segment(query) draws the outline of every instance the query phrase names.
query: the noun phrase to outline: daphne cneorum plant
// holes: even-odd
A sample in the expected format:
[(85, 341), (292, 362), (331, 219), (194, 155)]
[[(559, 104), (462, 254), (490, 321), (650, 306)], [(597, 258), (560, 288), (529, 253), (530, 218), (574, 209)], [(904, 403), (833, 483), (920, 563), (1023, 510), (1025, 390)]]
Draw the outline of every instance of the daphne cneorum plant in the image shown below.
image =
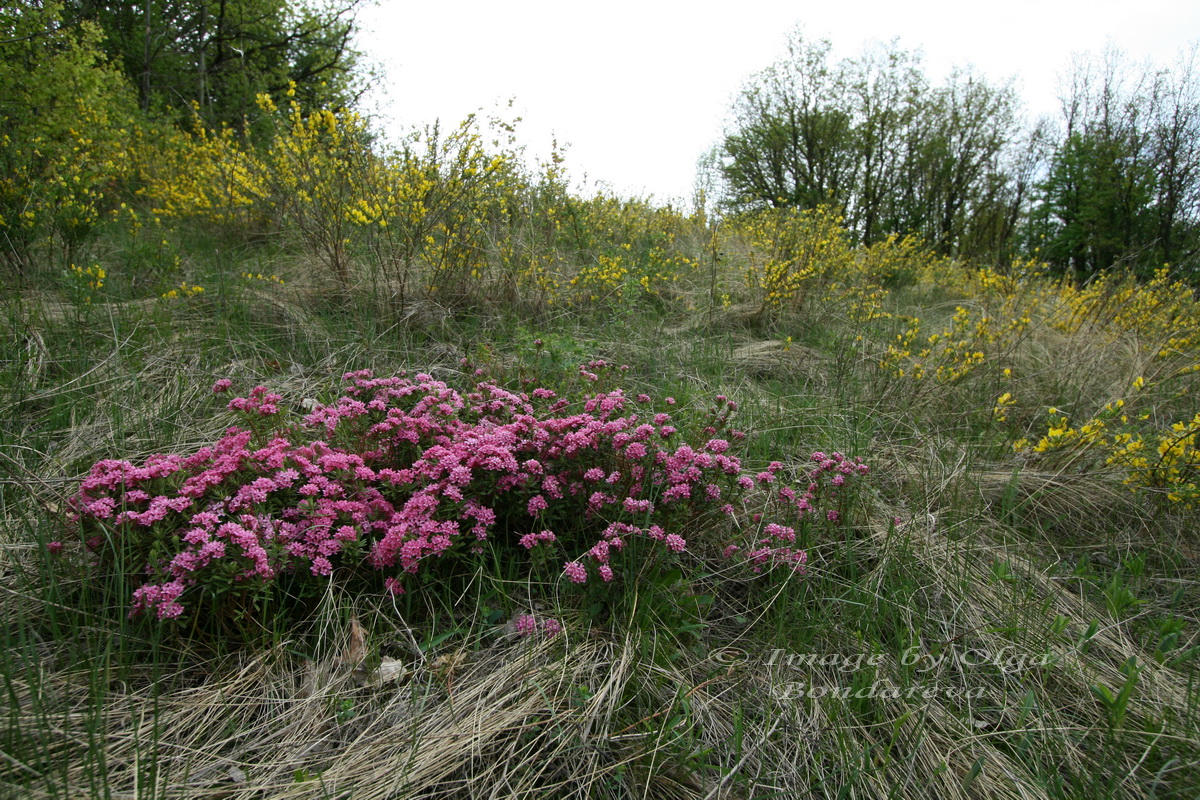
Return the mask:
[[(845, 500), (869, 467), (839, 454), (813, 453), (799, 486), (785, 485), (781, 461), (750, 475), (733, 451), (744, 434), (728, 427), (737, 403), (720, 396), (706, 418), (691, 426), (676, 419), (675, 400), (597, 390), (598, 380), (611, 366), (599, 360), (579, 368), (579, 392), (568, 398), (543, 387), (517, 393), (485, 380), (462, 392), (426, 374), (375, 377), (368, 371), (346, 373), (343, 396), (291, 423), (282, 396), (261, 385), (227, 404), (240, 421), (218, 441), (193, 453), (154, 455), (139, 466), (120, 459), (95, 463), (72, 500), (79, 534), (95, 569), (125, 569), (133, 590), (131, 614), (168, 620), (185, 616), (201, 599), (225, 609), (269, 588), (282, 577), (317, 586), (336, 576), (362, 588), (402, 594), (423, 574), (449, 562), (476, 557), (487, 548), (525, 564), (550, 562), (568, 585), (596, 583), (600, 587), (627, 579), (623, 555), (632, 542), (666, 562), (696, 545), (755, 572), (779, 568), (802, 573), (807, 557), (799, 541), (844, 522)], [(232, 386), (225, 378), (211, 388), (219, 395)]]

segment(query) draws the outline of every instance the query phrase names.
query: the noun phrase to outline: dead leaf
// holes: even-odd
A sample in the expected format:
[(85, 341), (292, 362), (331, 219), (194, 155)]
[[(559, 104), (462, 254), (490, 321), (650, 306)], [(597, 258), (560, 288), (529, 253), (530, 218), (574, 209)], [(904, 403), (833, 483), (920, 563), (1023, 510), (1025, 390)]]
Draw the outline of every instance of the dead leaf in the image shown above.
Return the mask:
[(398, 680), (406, 676), (408, 670), (406, 664), (402, 661), (393, 658), (384, 657), (379, 666), (371, 675), (367, 682), (376, 686)]
[(356, 617), (352, 616), (350, 620), (350, 639), (341, 656), (341, 660), (344, 664), (353, 666), (359, 664), (365, 659), (366, 653), (365, 632)]

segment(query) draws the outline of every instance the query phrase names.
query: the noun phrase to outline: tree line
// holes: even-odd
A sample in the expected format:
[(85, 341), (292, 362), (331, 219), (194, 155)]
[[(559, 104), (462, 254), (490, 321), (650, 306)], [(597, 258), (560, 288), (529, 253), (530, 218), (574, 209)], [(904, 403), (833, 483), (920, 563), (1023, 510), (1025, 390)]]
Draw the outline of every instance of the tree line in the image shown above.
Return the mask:
[(358, 0), (24, 0), (0, 5), (0, 262), (15, 266), (24, 275), (52, 254), (66, 264), (105, 222), (133, 207), (147, 179), (179, 155), (179, 143), (192, 135), (232, 136), (255, 145), (265, 143), (272, 135), (270, 115), (262, 113), (262, 101), (295, 103), (305, 113), (351, 105), (364, 82), (353, 43)]
[[(343, 107), (353, 102), (362, 88), (359, 54), (354, 48), (355, 15), (363, 0), (46, 0), (30, 0), (0, 9), (0, 114), (13, 126), (39, 122), (57, 106), (70, 108), (81, 95), (91, 103), (136, 108), (145, 114), (190, 125), (196, 115), (209, 127), (228, 125), (241, 128), (253, 115), (259, 93), (278, 98), (291, 89), (306, 108)], [(103, 84), (102, 97), (93, 94)]]
[(918, 236), (945, 255), (1002, 263), (1018, 255), (1035, 255), (1060, 272), (1083, 278), (1122, 264), (1146, 273), (1169, 263), (1200, 275), (1196, 264), (1200, 241), (1200, 73), (1196, 46), (1181, 55), (1171, 69), (1131, 65), (1117, 50), (1076, 58), (1061, 94), (1061, 116), (1028, 122), (1013, 83), (994, 83), (969, 69), (958, 69), (936, 85), (925, 75), (919, 55), (893, 43), (872, 45), (855, 58), (833, 59), (830, 42), (809, 40), (797, 33), (791, 36), (785, 56), (749, 80), (735, 100), (722, 141), (701, 165), (718, 182), (720, 203), (728, 214), (770, 207), (838, 206), (854, 239), (868, 245), (894, 234)]

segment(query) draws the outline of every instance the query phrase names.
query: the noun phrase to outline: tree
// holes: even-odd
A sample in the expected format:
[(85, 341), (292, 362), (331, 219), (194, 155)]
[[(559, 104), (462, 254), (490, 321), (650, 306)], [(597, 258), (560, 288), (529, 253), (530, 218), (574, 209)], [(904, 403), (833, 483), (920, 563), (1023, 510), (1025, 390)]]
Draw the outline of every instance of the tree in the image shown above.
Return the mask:
[(266, 93), (278, 101), (294, 82), (297, 98), (305, 108), (344, 107), (357, 98), (357, 53), (353, 47), (355, 15), (363, 0), (324, 0), (320, 3), (283, 0), (144, 0), (117, 4), (102, 0), (70, 0), (73, 15), (101, 26), (108, 56), (122, 64), (132, 84), (136, 86), (143, 109), (173, 112), (182, 119), (190, 118), (194, 108), (207, 124), (241, 126), (246, 118), (254, 116), (256, 95)]
[(769, 207), (814, 208), (823, 204), (841, 207), (855, 241), (869, 245), (892, 234), (917, 234), (946, 254), (967, 255), (996, 252), (1007, 247), (1015, 229), (1013, 203), (1023, 204), (1025, 186), (1015, 191), (1007, 171), (1012, 146), (1018, 140), (1017, 99), (1010, 85), (995, 87), (970, 72), (955, 72), (944, 86), (930, 87), (922, 71), (918, 54), (901, 49), (895, 41), (868, 49), (857, 58), (831, 63), (829, 41), (809, 42), (797, 33), (792, 36), (785, 58), (752, 78), (738, 97), (720, 148), (727, 206), (737, 211)]
[(1055, 268), (1086, 278), (1119, 264), (1129, 264), (1144, 273), (1194, 257), (1200, 237), (1200, 94), (1193, 50), (1171, 71), (1129, 67), (1120, 51), (1109, 49), (1098, 58), (1078, 58), (1062, 97), (1062, 123), (1030, 223), (1043, 243), (1042, 253)]
[(1152, 141), (1155, 182), (1156, 231), (1163, 262), (1172, 263), (1192, 259), (1200, 247), (1200, 70), (1200, 51), (1195, 44), (1178, 58), (1173, 70), (1160, 72), (1156, 81)]
[(926, 84), (917, 55), (900, 49), (895, 40), (888, 46), (875, 45), (858, 58), (844, 64), (845, 82), (851, 115), (854, 122), (854, 156), (858, 165), (856, 190), (847, 211), (849, 223), (862, 243), (869, 244), (885, 238), (892, 233), (906, 233), (901, 205), (898, 198), (910, 128), (920, 117), (920, 105)]
[(103, 32), (93, 25), (65, 16), (62, 2), (47, 0), (18, 7), (0, 6), (0, 116), (5, 122), (4, 133), (10, 137), (38, 137), (52, 147), (68, 140), (71, 129), (78, 128), (80, 106), (107, 116), (105, 121), (117, 124), (126, 120), (131, 110), (129, 88), (120, 71), (103, 52)]
[(741, 210), (766, 206), (796, 206), (809, 209), (822, 204), (848, 205), (854, 178), (852, 123), (849, 110), (839, 105), (842, 83), (836, 67), (829, 63), (830, 42), (808, 42), (797, 36), (790, 41), (788, 57), (754, 77), (744, 88), (733, 109), (733, 122), (722, 143), (722, 171), (729, 190), (729, 204)]
[(923, 238), (938, 249), (951, 255), (985, 252), (1002, 243), (993, 236), (980, 235), (980, 229), (996, 226), (995, 214), (1007, 215), (1012, 196), (1012, 177), (1007, 168), (1006, 156), (1016, 137), (1018, 100), (1010, 85), (993, 87), (974, 73), (955, 70), (944, 85), (930, 90), (919, 104), (914, 122), (909, 126), (910, 148), (905, 158), (905, 171), (896, 195), (901, 199), (900, 227)]

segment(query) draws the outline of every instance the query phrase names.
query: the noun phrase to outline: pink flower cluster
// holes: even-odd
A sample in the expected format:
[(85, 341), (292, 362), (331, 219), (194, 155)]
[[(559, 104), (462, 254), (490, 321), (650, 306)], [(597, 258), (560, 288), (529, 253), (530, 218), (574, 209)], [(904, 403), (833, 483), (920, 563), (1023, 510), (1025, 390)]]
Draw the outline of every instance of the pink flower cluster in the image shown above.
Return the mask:
[(540, 631), (550, 638), (556, 635), (562, 630), (561, 624), (557, 619), (549, 618), (540, 621), (532, 614), (521, 614), (513, 620), (513, 627), (518, 636), (523, 637), (530, 636)]
[[(867, 466), (838, 454), (815, 453), (807, 491), (800, 492), (774, 480), (784, 465), (774, 461), (754, 478), (745, 474), (727, 439), (718, 437), (735, 405), (723, 398), (704, 429), (705, 444), (694, 447), (683, 440), (669, 413), (641, 415), (622, 391), (593, 392), (574, 402), (542, 387), (518, 394), (486, 380), (463, 394), (426, 374), (378, 378), (366, 371), (347, 373), (344, 396), (290, 426), (283, 425), (279, 396), (261, 386), (228, 404), (255, 429), (230, 428), (221, 440), (190, 455), (158, 455), (140, 465), (107, 459), (95, 464), (72, 501), (86, 544), (104, 564), (119, 536), (145, 566), (132, 611), (171, 618), (185, 611), (180, 599), (195, 586), (215, 590), (218, 575), (225, 590), (265, 585), (282, 573), (325, 578), (337, 570), (371, 569), (384, 573), (387, 590), (402, 594), (404, 579), (437, 559), (481, 549), (486, 541), (518, 554), (565, 554), (563, 576), (580, 585), (596, 574), (605, 583), (617, 577), (617, 556), (634, 538), (649, 541), (666, 556), (688, 551), (684, 533), (725, 536), (736, 527), (713, 521), (767, 503), (781, 521), (748, 525), (750, 540), (725, 547), (726, 556), (747, 561), (755, 571), (779, 562), (802, 570), (807, 555), (796, 546), (796, 528)], [(591, 362), (582, 372), (606, 370), (604, 362)], [(275, 428), (265, 433), (258, 424), (266, 416)], [(513, 538), (494, 542), (498, 530)], [(223, 379), (213, 391), (229, 388)], [(635, 405), (651, 402), (640, 394)]]

